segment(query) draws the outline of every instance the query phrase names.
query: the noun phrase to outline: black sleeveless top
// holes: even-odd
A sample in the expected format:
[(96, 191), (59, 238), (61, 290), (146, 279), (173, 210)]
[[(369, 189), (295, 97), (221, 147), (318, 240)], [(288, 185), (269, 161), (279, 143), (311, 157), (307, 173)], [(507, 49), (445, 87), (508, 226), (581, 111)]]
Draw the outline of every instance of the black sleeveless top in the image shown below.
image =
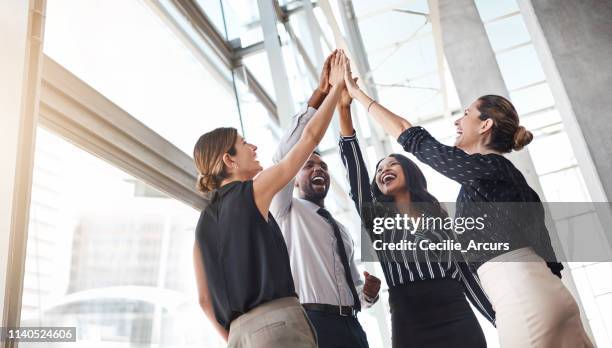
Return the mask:
[(255, 205), (253, 190), (253, 181), (236, 181), (225, 185), (214, 192), (210, 205), (202, 212), (196, 230), (196, 239), (201, 251), (216, 319), (224, 327), (228, 330), (232, 320), (261, 304), (284, 297), (296, 296), (289, 261), (288, 251), (279, 227), (270, 213), (267, 223)]

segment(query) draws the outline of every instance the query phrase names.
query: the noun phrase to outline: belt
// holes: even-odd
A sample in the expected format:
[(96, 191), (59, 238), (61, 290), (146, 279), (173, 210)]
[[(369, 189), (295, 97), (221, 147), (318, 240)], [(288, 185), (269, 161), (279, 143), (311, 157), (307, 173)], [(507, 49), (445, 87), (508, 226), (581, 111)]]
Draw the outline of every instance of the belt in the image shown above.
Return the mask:
[(339, 315), (339, 316), (343, 316), (356, 318), (358, 311), (352, 306), (339, 306), (326, 304), (310, 303), (306, 303), (301, 305), (307, 310), (312, 311), (316, 311)]

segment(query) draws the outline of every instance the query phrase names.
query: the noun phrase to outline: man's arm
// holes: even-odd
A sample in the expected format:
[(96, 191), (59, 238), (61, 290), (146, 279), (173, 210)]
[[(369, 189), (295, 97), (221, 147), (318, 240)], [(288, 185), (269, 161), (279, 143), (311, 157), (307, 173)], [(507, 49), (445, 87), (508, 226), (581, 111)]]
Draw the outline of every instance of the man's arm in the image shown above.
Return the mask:
[[(318, 86), (313, 92), (306, 105), (293, 119), (292, 125), (280, 140), (279, 146), (273, 157), (273, 163), (279, 163), (289, 152), (300, 138), (306, 126), (317, 110), (322, 104), (330, 89), (329, 80), (329, 67), (331, 55), (325, 61)], [(276, 194), (273, 199), (270, 206), (270, 210), (274, 217), (279, 217), (288, 213), (290, 208), (293, 194), (294, 180), (292, 180)]]
[(359, 272), (353, 259), (351, 259), (350, 266), (352, 276), (354, 281), (354, 285), (358, 293), (362, 309), (366, 309), (369, 308), (377, 302), (379, 298), (379, 292), (381, 284), (380, 279), (374, 276), (369, 274), (368, 272), (364, 272), (364, 276), (365, 282), (361, 278)]
[[(294, 117), (291, 128), (281, 139), (278, 147), (273, 157), (273, 161), (275, 164), (281, 161), (299, 140), (306, 126), (317, 110), (307, 105), (301, 112)], [(277, 218), (288, 213), (290, 208), (293, 194), (294, 180), (292, 180), (274, 196), (270, 205), (270, 212)]]

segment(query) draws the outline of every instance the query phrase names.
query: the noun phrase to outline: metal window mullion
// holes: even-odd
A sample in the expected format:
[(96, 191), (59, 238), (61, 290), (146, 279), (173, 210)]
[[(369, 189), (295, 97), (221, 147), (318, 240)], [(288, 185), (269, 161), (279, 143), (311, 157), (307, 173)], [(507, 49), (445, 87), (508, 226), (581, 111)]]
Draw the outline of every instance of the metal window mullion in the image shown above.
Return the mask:
[[(15, 166), (15, 178), (12, 196), (11, 220), (9, 234), (9, 244), (6, 279), (4, 295), (3, 301), (2, 326), (7, 327), (19, 327), (20, 324), (27, 245), (29, 229), (30, 208), (36, 136), (36, 126), (38, 119), (38, 102), (40, 91), (46, 7), (46, 0), (30, 0), (28, 5), (27, 26), (25, 44), (23, 86), (20, 123), (18, 129), (19, 133), (17, 139), (18, 143)], [(7, 340), (1, 343), (3, 347), (10, 348), (17, 347), (19, 342), (11, 340)]]
[(264, 39), (264, 44), (266, 51), (276, 98), (275, 99), (281, 127), (284, 129), (289, 126), (291, 117), (294, 113), (293, 100), (289, 83), (288, 77), (283, 58), (282, 49), (277, 29), (277, 16), (274, 0), (257, 0)]

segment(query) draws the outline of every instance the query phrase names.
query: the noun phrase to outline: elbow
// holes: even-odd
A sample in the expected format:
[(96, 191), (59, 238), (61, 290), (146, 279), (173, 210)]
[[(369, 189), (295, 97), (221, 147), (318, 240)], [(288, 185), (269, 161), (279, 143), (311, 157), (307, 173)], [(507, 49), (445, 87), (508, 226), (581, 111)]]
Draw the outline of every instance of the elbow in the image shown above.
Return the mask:
[(412, 127), (412, 126), (407, 120), (403, 119), (400, 122), (398, 129), (398, 136), (408, 129)]

